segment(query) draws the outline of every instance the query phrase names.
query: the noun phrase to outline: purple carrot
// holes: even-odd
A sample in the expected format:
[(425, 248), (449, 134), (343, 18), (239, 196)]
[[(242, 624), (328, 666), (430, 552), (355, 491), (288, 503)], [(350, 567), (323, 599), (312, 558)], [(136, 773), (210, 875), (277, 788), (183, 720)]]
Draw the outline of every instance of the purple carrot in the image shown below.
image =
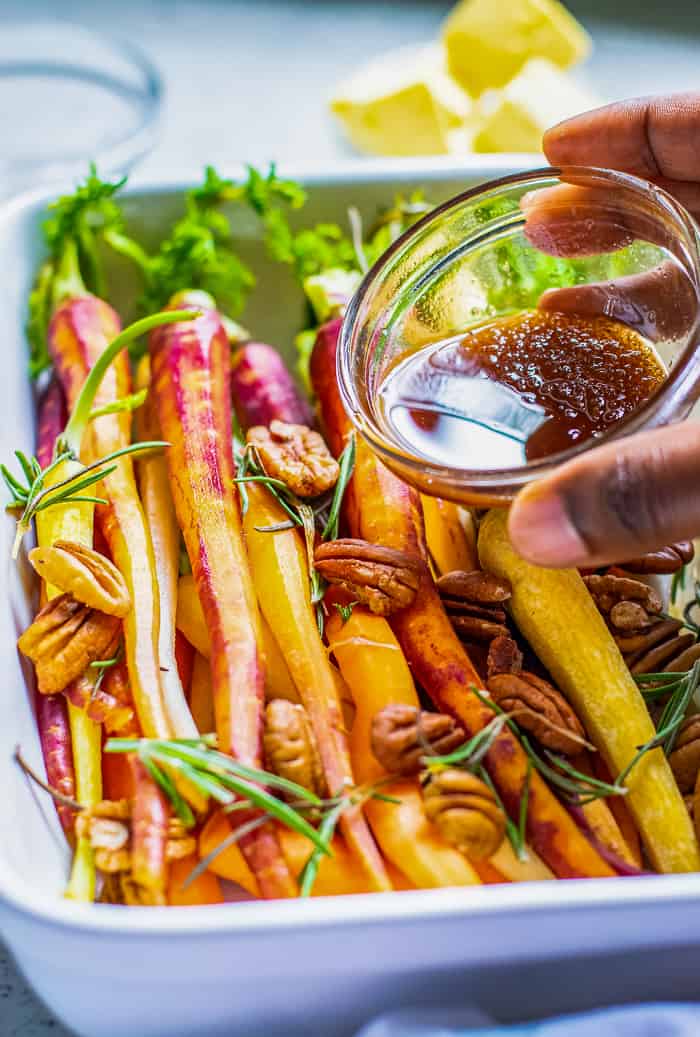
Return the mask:
[(248, 342), (237, 350), (232, 361), (231, 384), (232, 403), (239, 421), (243, 427), (267, 425), (275, 419), (294, 424), (313, 426), (314, 420), (312, 410), (301, 394), (278, 352), (272, 347), (264, 343)]
[(52, 461), (55, 442), (59, 435), (63, 432), (67, 419), (67, 413), (65, 397), (60, 383), (54, 376), (40, 400), (38, 410), (37, 453), (37, 459), (42, 469), (48, 466)]
[[(37, 723), (48, 784), (68, 798), (75, 799), (75, 778), (69, 722), (66, 702), (62, 694), (48, 696), (36, 694)], [(37, 458), (42, 468), (46, 468), (53, 458), (55, 441), (64, 429), (67, 418), (65, 398), (60, 384), (54, 377), (39, 402), (38, 417)], [(59, 819), (66, 835), (70, 838), (73, 832), (75, 815), (73, 809), (54, 800)]]
[[(67, 706), (63, 694), (49, 695), (36, 695), (37, 720), (43, 757), (46, 773), (47, 783), (54, 789), (70, 799), (76, 799), (75, 781)], [(66, 836), (71, 839), (74, 828), (75, 811), (67, 805), (54, 800), (57, 813)]]

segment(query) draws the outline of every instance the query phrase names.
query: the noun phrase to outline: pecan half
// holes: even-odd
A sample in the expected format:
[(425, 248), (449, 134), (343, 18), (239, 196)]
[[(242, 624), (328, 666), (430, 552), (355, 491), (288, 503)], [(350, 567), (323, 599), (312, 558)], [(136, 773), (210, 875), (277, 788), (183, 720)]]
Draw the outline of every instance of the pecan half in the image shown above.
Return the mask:
[(431, 754), (439, 756), (452, 752), (466, 740), (465, 732), (453, 718), (445, 714), (423, 711), (410, 705), (396, 703), (387, 706), (374, 715), (371, 726), (371, 745), (374, 756), (384, 769), (390, 773), (409, 776), (418, 774), (421, 769), (421, 758)]
[(105, 658), (117, 639), (122, 620), (90, 608), (76, 601), (67, 593), (51, 600), (39, 613), (32, 624), (18, 640), (18, 649), (33, 661), (36, 670), (38, 689), (43, 694), (59, 693), (72, 681), (81, 676), (91, 662)]
[(423, 789), (423, 799), (426, 816), (438, 829), (444, 838), (471, 859), (480, 860), (490, 857), (499, 848), (505, 833), (505, 816), (493, 793), (483, 781), (468, 771), (457, 769), (447, 769), (430, 775)]
[(310, 723), (304, 707), (287, 700), (273, 699), (266, 706), (263, 742), (267, 766), (277, 775), (292, 781), (318, 794), (322, 794), (324, 790), (323, 772)]
[(632, 578), (615, 576), (610, 574), (598, 575), (588, 575), (583, 578), (588, 589), (602, 614), (607, 617), (618, 603), (625, 602), (634, 602), (640, 605), (647, 614), (655, 615), (661, 612), (663, 605), (661, 598), (658, 592), (643, 582)]
[(437, 580), (437, 587), (446, 610), (455, 631), (462, 640), (488, 643), (499, 637), (507, 637), (509, 633), (506, 623), (507, 616), (503, 604), (512, 596), (509, 582), (486, 572), (476, 570), (471, 572), (455, 571), (446, 573)]
[(468, 572), (456, 570), (444, 574), (437, 581), (437, 587), (442, 597), (447, 600), (454, 599), (457, 604), (464, 601), (469, 603), (487, 605), (496, 605), (504, 603), (511, 597), (512, 589), (509, 581), (500, 578), (481, 570)]
[(489, 647), (487, 662), (487, 673), (489, 678), (498, 674), (519, 674), (522, 669), (523, 655), (514, 639), (509, 636), (499, 636), (492, 641)]
[(96, 551), (72, 541), (61, 540), (48, 547), (38, 547), (29, 552), (29, 560), (36, 572), (49, 584), (68, 594), (81, 603), (107, 614), (123, 618), (130, 610), (131, 604), (129, 592), (122, 574), (110, 560)]
[(346, 538), (320, 544), (316, 549), (314, 561), (316, 569), (327, 582), (342, 587), (356, 599), (368, 605), (371, 611), (379, 615), (387, 616), (413, 603), (418, 588), (423, 562), (403, 552), (369, 543), (363, 540)]
[(693, 791), (700, 771), (700, 714), (696, 714), (686, 718), (681, 727), (674, 748), (669, 757), (669, 763), (681, 793), (687, 794)]
[(585, 732), (575, 713), (562, 694), (547, 681), (523, 670), (520, 674), (497, 674), (489, 678), (487, 686), (494, 701), (506, 712), (515, 714), (514, 719), (519, 726), (530, 733), (545, 747), (565, 755), (574, 755), (580, 752), (585, 741)]
[(639, 575), (662, 574), (672, 574), (693, 560), (695, 552), (692, 541), (682, 541), (618, 564), (620, 568)]
[(268, 427), (254, 426), (247, 433), (247, 442), (254, 447), (267, 474), (282, 481), (298, 496), (304, 498), (316, 497), (332, 488), (338, 480), (339, 467), (319, 433), (303, 425), (289, 424), (274, 419)]
[[(131, 803), (127, 800), (104, 800), (80, 812), (76, 819), (76, 833), (78, 837), (87, 838), (95, 852), (95, 864), (100, 871), (109, 875), (126, 872), (128, 880), (134, 888), (132, 903), (154, 902), (143, 898), (143, 892), (137, 894), (136, 885), (131, 879)], [(166, 861), (180, 859), (194, 853), (196, 849), (196, 840), (187, 831), (179, 819), (171, 818), (168, 825), (165, 853)]]
[(583, 577), (632, 673), (637, 674), (660, 672), (685, 671), (700, 657), (700, 646), (695, 635), (684, 627), (681, 621), (661, 616), (662, 602), (658, 593), (640, 580), (607, 574)]

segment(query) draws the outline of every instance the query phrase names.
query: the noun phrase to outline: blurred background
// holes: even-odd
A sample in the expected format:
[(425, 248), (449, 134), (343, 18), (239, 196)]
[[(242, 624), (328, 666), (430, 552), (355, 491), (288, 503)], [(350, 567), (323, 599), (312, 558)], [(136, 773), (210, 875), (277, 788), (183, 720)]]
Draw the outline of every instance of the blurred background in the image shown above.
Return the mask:
[[(107, 98), (108, 86), (92, 83), (93, 97), (49, 81), (51, 104), (26, 79), (1, 68), (20, 61), (27, 45), (35, 74), (52, 48), (54, 61), (89, 63), (100, 48), (64, 27), (76, 24), (120, 37), (141, 49), (162, 78), (163, 90), (156, 146), (146, 156), (140, 171), (153, 175), (242, 160), (328, 160), (353, 154), (354, 149), (340, 119), (329, 112), (329, 100), (346, 92), (347, 79), (355, 76), (350, 92), (355, 104), (385, 99), (403, 78), (428, 79), (428, 93), (434, 90), (435, 51), (445, 19), (454, 4), (445, 0), (61, 0), (0, 0), (0, 100), (4, 141), (0, 164), (18, 150), (23, 159), (41, 137), (44, 157), (77, 147), (91, 134), (135, 131), (136, 115), (125, 113), (124, 106), (143, 104), (143, 97)], [(696, 0), (571, 0), (566, 5), (588, 31), (594, 43), (589, 57), (562, 75), (583, 92), (566, 97), (570, 108), (631, 95), (699, 87), (700, 8)], [(26, 38), (12, 37), (16, 22), (38, 24), (47, 21), (64, 25), (63, 34), (44, 30), (43, 51), (32, 54)], [(409, 101), (391, 109), (401, 122), (406, 149), (411, 151), (411, 138), (426, 140)], [(508, 0), (491, 0), (494, 19), (486, 34), (503, 32), (503, 10), (513, 6)], [(498, 141), (483, 140), (481, 150), (527, 150), (502, 132)], [(415, 56), (433, 46), (433, 66), (423, 73)], [(459, 153), (468, 142), (457, 133), (451, 145)], [(154, 140), (139, 139), (134, 150), (148, 150)], [(386, 109), (368, 113), (368, 120), (383, 118)], [(539, 94), (561, 93), (542, 83)], [(428, 137), (428, 150), (446, 150), (444, 140), (438, 149)], [(374, 59), (376, 68), (369, 74), (365, 65)], [(404, 56), (395, 57), (396, 48), (408, 48)], [(358, 113), (345, 110), (345, 123)], [(555, 103), (551, 115), (560, 115)], [(536, 113), (546, 120), (547, 110)]]

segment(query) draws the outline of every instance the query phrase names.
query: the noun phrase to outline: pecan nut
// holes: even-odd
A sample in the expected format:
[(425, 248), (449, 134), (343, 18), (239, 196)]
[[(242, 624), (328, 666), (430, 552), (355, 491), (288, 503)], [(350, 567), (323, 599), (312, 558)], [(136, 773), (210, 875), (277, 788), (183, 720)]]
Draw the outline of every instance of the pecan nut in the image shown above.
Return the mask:
[[(107, 875), (126, 874), (136, 889), (130, 874), (132, 865), (131, 848), (132, 826), (132, 813), (130, 801), (123, 799), (114, 801), (104, 800), (82, 811), (77, 815), (75, 830), (78, 837), (88, 839), (95, 853), (95, 863), (98, 869)], [(196, 841), (178, 818), (169, 818), (164, 856), (167, 862), (187, 857), (196, 851)], [(144, 899), (137, 899), (134, 903), (142, 903)]]
[(271, 771), (281, 777), (292, 781), (318, 794), (322, 794), (324, 789), (323, 772), (309, 719), (303, 706), (284, 699), (273, 699), (266, 705), (264, 734), (263, 739), (266, 762)]
[(585, 583), (601, 613), (607, 618), (615, 606), (622, 602), (633, 602), (639, 604), (647, 614), (656, 615), (662, 611), (663, 604), (660, 596), (657, 591), (641, 581), (632, 578), (616, 576), (608, 573), (603, 575), (589, 575), (583, 577)]
[(669, 757), (669, 763), (681, 793), (686, 794), (691, 793), (695, 787), (700, 769), (700, 714), (695, 714), (686, 719), (680, 729), (674, 748)]
[(38, 688), (43, 695), (61, 692), (70, 682), (81, 676), (91, 662), (108, 657), (119, 635), (121, 620), (83, 605), (66, 593), (50, 601), (39, 613), (32, 624), (18, 640), (18, 649), (33, 661), (36, 671)]
[(499, 848), (505, 833), (505, 816), (493, 793), (483, 781), (468, 771), (457, 769), (447, 769), (430, 775), (423, 789), (423, 799), (426, 816), (438, 829), (445, 840), (456, 847), (468, 857), (474, 860), (480, 860), (490, 857)]
[(503, 605), (511, 597), (511, 587), (509, 582), (481, 570), (470, 571), (454, 571), (446, 573), (437, 580), (437, 587), (455, 632), (462, 640), (489, 643), (499, 637), (507, 637), (509, 633), (506, 623), (507, 617)]
[(490, 605), (500, 605), (511, 598), (512, 590), (510, 583), (506, 580), (481, 570), (468, 572), (456, 570), (444, 574), (437, 581), (438, 590), (444, 599), (454, 599), (457, 603), (464, 601), (475, 604)]
[(328, 583), (340, 586), (378, 615), (387, 616), (412, 604), (418, 589), (423, 563), (419, 560), (401, 551), (372, 544), (362, 540), (348, 538), (322, 543), (316, 548), (314, 561), (317, 571)]
[(75, 600), (104, 613), (122, 618), (129, 612), (131, 605), (129, 592), (123, 576), (117, 567), (105, 556), (83, 545), (71, 541), (59, 540), (51, 546), (34, 548), (29, 554), (29, 560), (36, 572), (50, 585), (57, 587), (61, 592), (70, 594)]
[(511, 713), (518, 726), (532, 734), (543, 746), (565, 755), (574, 755), (580, 752), (585, 742), (585, 732), (578, 718), (562, 694), (547, 681), (529, 672), (523, 671), (519, 674), (497, 674), (489, 678), (487, 687), (494, 701), (507, 713)]
[(374, 756), (387, 772), (407, 776), (416, 775), (421, 771), (421, 758), (431, 755), (442, 756), (454, 751), (466, 740), (465, 732), (453, 718), (445, 714), (424, 711), (406, 704), (395, 703), (385, 707), (374, 715), (371, 726), (371, 745)]
[(319, 496), (332, 488), (338, 480), (339, 467), (319, 433), (304, 425), (290, 424), (274, 419), (268, 427), (255, 425), (247, 432), (247, 443), (253, 446), (267, 474), (284, 482), (298, 497), (307, 498)]
[(583, 578), (590, 591), (632, 673), (639, 674), (665, 671), (683, 671), (689, 669), (700, 656), (700, 646), (695, 635), (684, 628), (681, 621), (663, 617), (661, 599), (657, 592), (641, 581), (609, 574), (587, 576)]
[(514, 639), (509, 636), (499, 636), (492, 641), (489, 647), (487, 662), (487, 673), (489, 678), (498, 674), (519, 674), (522, 669), (523, 655)]

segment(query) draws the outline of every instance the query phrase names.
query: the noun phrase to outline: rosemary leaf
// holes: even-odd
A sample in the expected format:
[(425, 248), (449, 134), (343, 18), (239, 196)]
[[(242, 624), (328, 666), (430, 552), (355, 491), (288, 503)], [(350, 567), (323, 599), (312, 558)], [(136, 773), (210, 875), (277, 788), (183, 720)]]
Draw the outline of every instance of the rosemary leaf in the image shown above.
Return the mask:
[(319, 827), (318, 834), (320, 844), (315, 847), (305, 865), (299, 878), (300, 884), (300, 897), (306, 897), (310, 896), (317, 876), (321, 858), (324, 854), (331, 855), (330, 844), (339, 820), (348, 804), (343, 800), (325, 815)]
[(34, 481), (35, 474), (30, 461), (22, 451), (16, 449), (15, 455), (29, 485)]
[(194, 827), (195, 819), (191, 809), (179, 792), (175, 784), (166, 772), (156, 765), (148, 753), (140, 753), (139, 758), (155, 782), (160, 787), (172, 804), (176, 814), (187, 828)]
[(338, 539), (340, 512), (345, 493), (354, 469), (356, 456), (356, 441), (354, 432), (352, 432), (339, 460), (339, 474), (330, 507), (327, 523), (321, 534), (323, 541)]

